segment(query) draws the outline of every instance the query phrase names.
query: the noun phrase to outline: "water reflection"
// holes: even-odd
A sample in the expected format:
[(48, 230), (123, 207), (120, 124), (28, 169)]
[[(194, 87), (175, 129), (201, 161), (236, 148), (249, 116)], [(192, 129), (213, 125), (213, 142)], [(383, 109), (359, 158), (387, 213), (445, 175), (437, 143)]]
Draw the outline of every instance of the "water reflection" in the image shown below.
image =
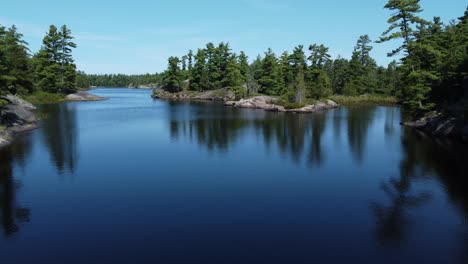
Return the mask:
[(269, 148), (274, 144), (283, 156), (290, 158), (296, 163), (300, 163), (305, 158), (307, 163), (311, 166), (316, 166), (321, 164), (325, 156), (322, 147), (322, 136), (326, 127), (326, 114), (306, 115), (302, 114), (294, 115), (251, 110), (243, 110), (227, 108), (222, 105), (211, 105), (208, 109), (205, 103), (182, 103), (168, 102), (168, 112), (170, 116), (170, 135), (173, 140), (185, 138), (192, 142), (195, 141), (198, 145), (206, 147), (210, 151), (228, 152), (230, 146), (235, 144), (241, 137), (242, 133), (246, 133), (249, 129), (253, 129), (259, 137), (263, 139), (265, 146)]
[(404, 130), (401, 139), (402, 152), (403, 156), (400, 166), (400, 175), (382, 184), (382, 190), (390, 199), (390, 204), (386, 205), (382, 203), (371, 203), (371, 207), (376, 217), (377, 223), (377, 229), (376, 234), (379, 241), (384, 244), (400, 244), (408, 236), (410, 223), (416, 225), (418, 221), (411, 221), (411, 211), (426, 204), (431, 198), (431, 194), (427, 192), (416, 192), (410, 187), (419, 181), (438, 181), (445, 187), (447, 198), (457, 207), (464, 219), (464, 225), (458, 234), (463, 234), (460, 240), (462, 263), (466, 263), (468, 259), (468, 196), (467, 189), (468, 183), (466, 165), (468, 161), (468, 147), (458, 142), (441, 141), (416, 132), (411, 130)]
[(48, 152), (53, 162), (59, 173), (63, 173), (66, 169), (73, 174), (78, 157), (77, 149), (77, 137), (78, 139), (77, 123), (76, 104), (72, 103), (68, 104), (56, 104), (44, 105), (40, 107), (40, 111), (44, 117), (41, 130), (44, 142), (48, 150)]
[(0, 203), (1, 225), (5, 235), (8, 237), (19, 231), (19, 223), (29, 222), (30, 218), (30, 209), (19, 205), (16, 200), (16, 192), (21, 186), (21, 182), (17, 180), (13, 177), (13, 169), (15, 165), (20, 167), (24, 166), (31, 149), (30, 137), (20, 137), (11, 145), (0, 149)]
[(349, 107), (348, 112), (347, 118), (348, 138), (349, 146), (356, 160), (360, 162), (363, 160), (365, 148), (365, 143), (368, 137), (367, 136), (369, 128), (374, 120), (374, 115), (377, 107)]
[[(204, 108), (204, 103), (186, 103), (168, 102), (169, 107), (168, 112), (170, 116), (170, 133), (173, 140), (181, 139), (179, 137), (188, 138), (191, 142), (195, 141), (199, 145), (206, 146), (209, 151), (215, 150), (224, 152), (228, 150), (230, 144), (236, 141), (240, 133), (247, 125), (248, 121), (242, 118), (238, 115), (232, 115), (221, 105), (217, 107)], [(206, 112), (208, 110), (211, 112)]]

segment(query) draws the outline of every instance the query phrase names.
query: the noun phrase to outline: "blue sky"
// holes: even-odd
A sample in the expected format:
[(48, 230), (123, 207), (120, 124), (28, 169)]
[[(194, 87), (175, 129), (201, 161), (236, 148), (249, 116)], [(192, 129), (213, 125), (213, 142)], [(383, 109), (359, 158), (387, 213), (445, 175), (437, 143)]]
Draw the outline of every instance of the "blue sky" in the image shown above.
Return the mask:
[[(74, 52), (74, 57), (79, 68), (89, 73), (152, 73), (165, 70), (168, 56), (181, 56), (191, 49), (195, 50), (210, 42), (217, 43), (222, 41), (229, 42), (234, 51), (244, 50), (252, 59), (270, 47), (278, 54), (285, 50), (291, 50), (298, 44), (308, 45), (314, 43), (322, 43), (330, 47), (330, 53), (335, 57), (339, 55), (349, 58), (358, 37), (363, 34), (367, 34), (375, 41), (387, 27), (387, 20), (390, 15), (389, 11), (382, 8), (388, 0), (288, 0), (231, 0), (227, 1), (211, 0), (184, 1), (180, 0), (148, 0), (118, 1), (86, 0), (66, 1), (44, 0), (40, 1), (4, 0), (0, 10), (0, 24), (7, 26), (15, 24), (25, 36), (25, 40), (30, 43), (31, 52), (36, 52), (40, 47), (42, 39), (50, 24), (60, 25), (67, 24), (71, 29), (78, 47)], [(445, 23), (462, 15), (467, 5), (467, 0), (421, 0), (424, 11), (421, 16), (429, 19), (434, 16), (440, 16)], [(385, 54), (398, 43), (376, 44), (372, 54), (379, 64), (386, 64), (391, 61)]]

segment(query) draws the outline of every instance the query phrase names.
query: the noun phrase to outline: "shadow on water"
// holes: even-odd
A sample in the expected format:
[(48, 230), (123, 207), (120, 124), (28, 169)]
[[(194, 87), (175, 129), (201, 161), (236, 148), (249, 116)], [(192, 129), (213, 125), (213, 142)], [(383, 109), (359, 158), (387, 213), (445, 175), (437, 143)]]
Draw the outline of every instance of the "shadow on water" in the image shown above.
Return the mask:
[(39, 112), (45, 117), (42, 123), (42, 129), (41, 129), (43, 140), (52, 161), (60, 174), (67, 170), (71, 173), (73, 173), (76, 167), (76, 163), (78, 158), (77, 145), (78, 132), (77, 127), (77, 121), (76, 104), (72, 103), (66, 103), (64, 104), (53, 104), (40, 106)]
[(13, 170), (14, 166), (24, 167), (31, 148), (31, 141), (30, 137), (20, 137), (11, 145), (0, 149), (0, 211), (1, 217), (0, 219), (2, 228), (4, 232), (5, 236), (9, 237), (18, 232), (19, 230), (19, 223), (29, 222), (30, 218), (30, 209), (19, 205), (16, 200), (16, 192), (21, 186), (21, 182), (17, 180), (13, 176)]
[[(424, 192), (416, 193), (411, 187), (417, 180), (435, 180), (443, 186), (448, 199), (458, 209), (464, 220), (459, 234), (462, 234), (460, 239), (462, 263), (468, 262), (468, 173), (466, 165), (468, 161), (468, 147), (458, 142), (442, 141), (414, 131), (407, 129), (402, 131), (401, 142), (403, 157), (400, 163), (400, 171), (398, 176), (382, 184), (382, 191), (387, 194), (390, 199), (390, 205), (375, 203), (370, 203), (377, 220), (377, 228), (376, 232), (378, 240), (384, 244), (398, 244), (404, 241), (409, 230), (409, 225), (417, 224), (415, 219), (411, 220), (411, 210), (424, 205), (431, 199), (431, 194)], [(388, 132), (386, 123), (386, 132)]]

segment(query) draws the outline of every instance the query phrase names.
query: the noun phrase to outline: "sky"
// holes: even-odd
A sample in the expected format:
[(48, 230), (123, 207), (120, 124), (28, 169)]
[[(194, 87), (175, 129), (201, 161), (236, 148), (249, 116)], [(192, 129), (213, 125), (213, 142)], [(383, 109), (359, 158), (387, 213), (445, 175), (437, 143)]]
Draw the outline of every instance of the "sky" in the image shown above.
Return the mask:
[[(383, 8), (387, 0), (230, 0), (226, 1), (214, 0), (125, 0), (77, 0), (73, 1), (55, 0), (3, 0), (0, 6), (0, 24), (4, 26), (16, 25), (28, 43), (32, 53), (38, 52), (43, 38), (50, 24), (59, 26), (65, 24), (71, 29), (78, 47), (73, 54), (78, 68), (88, 73), (114, 73), (137, 74), (161, 72), (166, 68), (168, 56), (183, 56), (189, 49), (196, 50), (203, 47), (209, 42), (228, 42), (235, 52), (242, 50), (252, 59), (270, 48), (277, 54), (288, 51), (301, 44), (307, 48), (312, 43), (324, 44), (330, 48), (330, 54), (334, 57), (339, 56), (349, 58), (359, 36), (367, 33), (372, 40), (377, 40), (383, 31), (387, 29), (387, 20), (392, 12)], [(439, 15), (445, 23), (462, 16), (468, 4), (466, 0), (421, 0), (421, 5), (424, 10), (420, 15), (427, 20)], [(384, 44), (374, 44), (374, 49), (371, 54), (380, 65), (386, 65), (393, 59), (386, 56), (387, 52), (398, 45), (398, 41)]]

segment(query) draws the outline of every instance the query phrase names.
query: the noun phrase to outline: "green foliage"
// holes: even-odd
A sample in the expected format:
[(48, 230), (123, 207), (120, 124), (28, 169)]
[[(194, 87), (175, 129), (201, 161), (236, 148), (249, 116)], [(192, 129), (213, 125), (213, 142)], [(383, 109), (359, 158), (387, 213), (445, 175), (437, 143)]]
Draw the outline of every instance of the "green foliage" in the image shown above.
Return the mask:
[(393, 105), (399, 103), (399, 100), (395, 97), (391, 96), (379, 95), (371, 95), (351, 96), (339, 95), (335, 95), (330, 97), (330, 99), (342, 105), (359, 104), (370, 104), (389, 105)]
[(177, 92), (181, 91), (182, 73), (179, 66), (181, 60), (177, 57), (170, 57), (168, 60), (169, 66), (168, 70), (164, 73), (164, 77), (165, 89), (171, 92)]
[(302, 102), (291, 102), (284, 100), (278, 100), (274, 102), (277, 105), (282, 106), (286, 109), (298, 109), (303, 107), (306, 106), (306, 103)]
[(76, 79), (76, 66), (72, 57), (72, 49), (77, 46), (72, 40), (71, 32), (64, 24), (59, 30), (56, 26), (51, 25), (47, 34), (43, 39), (43, 44), (39, 52), (35, 54), (32, 60), (32, 64), (34, 71), (34, 82), (36, 87), (44, 91), (52, 93), (60, 93), (67, 94), (75, 92), (77, 90)]
[(25, 95), (25, 100), (34, 104), (47, 104), (63, 102), (64, 100), (64, 95), (59, 93), (52, 93), (40, 90), (38, 90), (26, 96)]
[(103, 87), (137, 87), (141, 85), (153, 85), (155, 86), (162, 83), (162, 74), (148, 74), (136, 75), (114, 74), (104, 74), (100, 75), (92, 74), (84, 74), (85, 80), (79, 81), (80, 75), (78, 73), (77, 80), (77, 87), (81, 88), (86, 86), (80, 85), (83, 81), (90, 86)]
[(10, 93), (15, 94), (25, 94), (31, 92), (33, 89), (31, 77), (31, 72), (29, 64), (29, 57), (27, 43), (22, 39), (23, 35), (17, 32), (17, 28), (13, 26), (5, 31), (5, 27), (0, 26), (0, 94)]

